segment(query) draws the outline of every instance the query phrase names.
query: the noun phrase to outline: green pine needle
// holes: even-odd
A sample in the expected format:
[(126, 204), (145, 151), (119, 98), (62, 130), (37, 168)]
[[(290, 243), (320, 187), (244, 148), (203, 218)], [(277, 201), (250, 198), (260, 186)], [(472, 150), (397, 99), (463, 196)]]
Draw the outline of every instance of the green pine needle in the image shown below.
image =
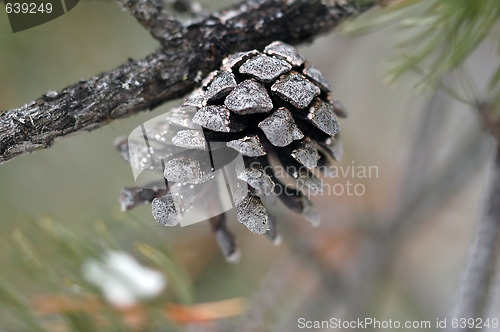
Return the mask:
[[(398, 45), (399, 57), (387, 74), (387, 81), (394, 82), (409, 72), (414, 72), (416, 68), (421, 68), (420, 72), (421, 76), (417, 86), (423, 89), (436, 87), (443, 76), (459, 68), (483, 40), (494, 33), (498, 33), (498, 21), (500, 17), (500, 0), (454, 0), (450, 1), (436, 0), (395, 0), (389, 5), (370, 12), (344, 24), (341, 30), (346, 33), (353, 34), (364, 33), (394, 24), (410, 35), (404, 42)], [(500, 104), (500, 66), (492, 77), (489, 87), (490, 98)]]

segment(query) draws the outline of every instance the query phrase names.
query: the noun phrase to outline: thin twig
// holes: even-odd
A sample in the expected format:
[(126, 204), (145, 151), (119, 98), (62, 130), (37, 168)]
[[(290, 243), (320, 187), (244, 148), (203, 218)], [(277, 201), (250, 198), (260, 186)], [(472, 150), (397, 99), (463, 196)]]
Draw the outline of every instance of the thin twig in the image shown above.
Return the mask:
[(422, 187), (418, 194), (414, 196), (412, 201), (407, 203), (388, 223), (393, 226), (383, 229), (374, 230), (373, 234), (365, 241), (364, 250), (365, 254), (359, 264), (359, 268), (353, 275), (359, 278), (353, 278), (353, 288), (362, 293), (362, 289), (366, 289), (365, 294), (359, 297), (354, 307), (359, 309), (350, 311), (366, 313), (367, 299), (371, 297), (375, 285), (382, 280), (387, 279), (383, 276), (390, 274), (392, 263), (399, 252), (398, 248), (402, 245), (404, 240), (417, 228), (422, 227), (424, 221), (441, 206), (447, 199), (470, 179), (470, 174), (477, 170), (478, 166), (483, 162), (490, 151), (490, 141), (483, 136), (476, 133), (474, 138), (470, 136), (462, 140), (467, 142), (461, 146), (439, 174), (435, 176)]
[[(261, 281), (259, 289), (253, 294), (250, 307), (247, 313), (243, 316), (234, 324), (227, 325), (223, 328), (224, 324), (217, 327), (216, 331), (257, 332), (274, 330), (275, 321), (279, 315), (284, 312), (293, 312), (293, 307), (301, 304), (312, 293), (317, 289), (317, 280), (309, 275), (311, 272), (305, 272), (302, 265), (295, 258), (295, 256), (287, 253), (282, 257), (280, 257), (274, 265), (267, 273)], [(290, 293), (290, 289), (295, 289), (292, 297)]]
[[(461, 318), (481, 318), (484, 316), (488, 298), (489, 291), (492, 282), (496, 263), (500, 249), (500, 147), (498, 147), (492, 174), (493, 179), (487, 202), (485, 214), (478, 226), (472, 252), (467, 265), (462, 283), (458, 302), (455, 310), (454, 317)], [(456, 329), (452, 331), (463, 331), (471, 329)]]
[[(404, 210), (408, 202), (412, 201), (415, 195), (421, 191), (421, 187), (425, 184), (421, 180), (425, 178), (433, 154), (437, 148), (436, 137), (441, 131), (440, 130), (447, 121), (443, 118), (447, 115), (443, 111), (447, 109), (450, 100), (443, 89), (437, 89), (421, 111), (412, 140), (411, 145), (408, 149), (410, 152), (406, 161), (407, 168), (403, 177), (405, 180), (401, 185), (398, 203), (394, 212), (396, 214), (402, 214), (397, 209)], [(401, 220), (393, 220), (395, 224)], [(439, 83), (445, 85), (442, 79)]]
[(496, 116), (494, 110), (494, 106), (490, 103), (486, 101), (477, 101), (476, 105), (475, 105), (479, 116), (484, 126), (486, 131), (489, 132), (496, 141), (500, 147), (500, 117)]
[(377, 228), (366, 230), (369, 232), (362, 251), (361, 260), (349, 279), (352, 291), (356, 292), (357, 296), (353, 297), (350, 311), (353, 315), (360, 314), (366, 314), (373, 291), (380, 280), (385, 280), (383, 276), (390, 273), (392, 262), (399, 251), (398, 248), (406, 237), (423, 224), (427, 217), (437, 210), (449, 196), (465, 183), (490, 152), (491, 143), (484, 134), (474, 131), (463, 136), (456, 145), (455, 151), (446, 164), (438, 173), (431, 177), (422, 172), (422, 163), (429, 165), (435, 139), (441, 125), (439, 119), (444, 105), (439, 100), (443, 93), (439, 91), (431, 100), (420, 129), (415, 138), (408, 163), (409, 167), (407, 173), (404, 177), (410, 181), (402, 187), (400, 205), (388, 219), (371, 221)]
[(320, 0), (274, 0), (270, 1), (256, 0), (249, 0), (222, 12), (216, 13), (200, 22), (187, 25), (182, 37), (169, 47), (159, 50), (143, 59), (129, 62), (109, 72), (103, 73), (65, 88), (59, 92), (51, 92), (19, 108), (0, 113), (0, 164), (18, 156), (49, 147), (55, 139), (79, 132), (98, 128), (116, 119), (126, 117), (146, 109), (151, 109), (165, 102), (182, 96), (194, 88), (200, 77), (219, 67), (223, 57), (233, 52), (263, 47), (274, 40), (280, 40), (293, 44), (309, 41), (319, 34), (329, 31), (342, 20), (368, 8), (359, 8), (354, 5), (355, 0), (346, 0), (329, 6)]

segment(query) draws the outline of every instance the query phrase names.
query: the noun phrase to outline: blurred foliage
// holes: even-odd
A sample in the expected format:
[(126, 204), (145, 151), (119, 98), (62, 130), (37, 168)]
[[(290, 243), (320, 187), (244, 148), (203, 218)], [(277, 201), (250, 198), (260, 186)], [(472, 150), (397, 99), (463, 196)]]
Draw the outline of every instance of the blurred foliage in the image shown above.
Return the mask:
[[(97, 288), (87, 282), (82, 276), (82, 264), (92, 258), (99, 258), (103, 252), (114, 250), (124, 251), (107, 227), (117, 227), (113, 224), (119, 223), (123, 227), (136, 227), (136, 225), (124, 225), (127, 221), (117, 221), (106, 223), (102, 220), (96, 220), (92, 226), (86, 230), (73, 226), (69, 227), (62, 222), (48, 217), (42, 217), (35, 220), (27, 220), (32, 226), (27, 230), (15, 229), (11, 235), (3, 234), (2, 241), (11, 262), (10, 268), (21, 279), (27, 279), (26, 285), (37, 285), (35, 290), (28, 288), (20, 289), (0, 276), (0, 320), (3, 325), (17, 331), (90, 331), (90, 326), (92, 331), (119, 331), (135, 328), (156, 330), (170, 326), (174, 328), (166, 310), (161, 311), (171, 301), (178, 303), (192, 303), (192, 299), (190, 282), (182, 268), (169, 256), (169, 250), (153, 232), (147, 232), (155, 249), (148, 244), (136, 242), (134, 256), (146, 265), (162, 272), (168, 277), (170, 287), (155, 299), (142, 302), (132, 308), (117, 308), (106, 302)], [(44, 290), (43, 294), (38, 293), (40, 288)]]
[[(14, 284), (2, 275), (0, 279), (0, 320), (2, 327), (15, 331), (175, 331), (185, 324), (208, 322), (217, 319), (240, 315), (246, 310), (246, 301), (242, 298), (236, 298), (220, 301), (194, 304), (192, 283), (185, 270), (173, 259), (169, 249), (163, 242), (161, 237), (149, 228), (144, 226), (141, 232), (148, 237), (148, 243), (136, 241), (133, 252), (129, 253), (119, 244), (119, 240), (107, 229), (116, 227), (137, 228), (136, 220), (132, 226), (127, 219), (116, 219), (109, 222), (98, 220), (88, 229), (65, 225), (64, 222), (46, 216), (36, 219), (25, 219), (33, 226), (25, 229), (17, 228), (10, 234), (4, 234), (1, 239), (5, 250), (3, 254), (9, 257), (9, 271), (19, 277)], [(97, 287), (87, 281), (83, 276), (82, 266), (88, 261), (101, 258), (103, 254), (110, 251), (127, 253), (137, 259), (143, 264), (161, 272), (168, 278), (167, 289), (151, 300), (143, 300), (131, 305), (121, 307), (111, 304)], [(20, 283), (26, 287), (20, 288)]]
[[(405, 40), (399, 44), (397, 48), (399, 55), (394, 64), (387, 74), (387, 80), (392, 83), (408, 72), (417, 72), (421, 74), (421, 78), (416, 87), (417, 90), (432, 88), (439, 84), (442, 77), (462, 66), (480, 43), (488, 37), (499, 47), (499, 34), (500, 0), (455, 0), (451, 1), (433, 0), (391, 0), (381, 2), (386, 5), (381, 8), (360, 16), (354, 20), (343, 25), (342, 30), (347, 34), (357, 34), (366, 33), (396, 23), (398, 28), (402, 29), (407, 34)], [(500, 64), (490, 79), (487, 95), (479, 97), (487, 98), (495, 107), (495, 113), (500, 111)]]

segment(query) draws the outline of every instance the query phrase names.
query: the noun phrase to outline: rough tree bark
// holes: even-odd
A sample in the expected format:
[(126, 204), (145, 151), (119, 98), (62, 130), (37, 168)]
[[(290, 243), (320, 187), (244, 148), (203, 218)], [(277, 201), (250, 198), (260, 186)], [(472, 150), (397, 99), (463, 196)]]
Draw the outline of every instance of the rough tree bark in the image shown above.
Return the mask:
[[(50, 92), (19, 108), (0, 113), (0, 164), (18, 156), (40, 149), (49, 147), (55, 139), (74, 133), (96, 129), (116, 119), (126, 117), (146, 109), (152, 109), (165, 102), (182, 96), (194, 88), (199, 77), (219, 67), (222, 58), (233, 52), (263, 47), (274, 40), (280, 40), (293, 44), (309, 41), (319, 34), (329, 31), (343, 19), (370, 7), (355, 7), (355, 0), (322, 1), (318, 0), (249, 0), (225, 11), (216, 13), (190, 24), (183, 24), (162, 13), (161, 0), (119, 0), (164, 47), (141, 60), (133, 60), (109, 72), (105, 72), (67, 87), (59, 92)], [(165, 22), (166, 26), (159, 28), (158, 21)], [(137, 3), (147, 3), (146, 7)]]

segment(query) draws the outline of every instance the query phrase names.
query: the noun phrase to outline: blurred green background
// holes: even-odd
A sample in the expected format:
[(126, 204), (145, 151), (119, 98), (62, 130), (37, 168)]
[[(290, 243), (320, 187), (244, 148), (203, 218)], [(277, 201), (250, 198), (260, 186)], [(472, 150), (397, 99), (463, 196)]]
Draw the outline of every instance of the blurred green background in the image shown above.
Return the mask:
[[(413, 79), (409, 76), (390, 88), (384, 82), (385, 63), (394, 55), (393, 45), (407, 36), (395, 29), (387, 28), (364, 37), (352, 38), (332, 32), (298, 48), (327, 77), (333, 88), (333, 94), (346, 105), (350, 116), (340, 122), (345, 153), (340, 165), (377, 166), (378, 178), (351, 180), (366, 186), (364, 196), (322, 196), (313, 198), (322, 219), (322, 225), (317, 229), (279, 204), (274, 209), (284, 241), (277, 248), (267, 238), (253, 235), (235, 220), (235, 213), (231, 210), (229, 226), (236, 236), (243, 256), (239, 264), (227, 264), (219, 252), (207, 222), (186, 227), (165, 228), (154, 221), (149, 206), (143, 206), (126, 213), (120, 211), (118, 200), (121, 187), (134, 185), (131, 170), (114, 149), (112, 143), (117, 136), (129, 134), (136, 126), (180, 104), (179, 100), (90, 132), (57, 141), (52, 148), (18, 158), (0, 166), (0, 331), (62, 330), (103, 331), (132, 329), (118, 318), (122, 315), (110, 309), (103, 312), (112, 324), (100, 326), (85, 313), (42, 316), (26, 312), (33, 298), (45, 294), (100, 294), (82, 279), (80, 269), (83, 262), (110, 249), (124, 250), (146, 265), (166, 271), (169, 281), (167, 291), (158, 299), (144, 304), (152, 318), (141, 329), (153, 331), (233, 331), (237, 325), (239, 331), (297, 331), (297, 318), (318, 319), (361, 317), (398, 320), (435, 320), (450, 314), (475, 223), (481, 213), (491, 142), (477, 137), (478, 143), (467, 150), (459, 149), (479, 135), (479, 126), (472, 112), (443, 92), (413, 93)], [(68, 85), (123, 64), (129, 58), (138, 59), (155, 50), (158, 45), (139, 24), (113, 1), (82, 1), (75, 9), (56, 20), (29, 30), (12, 34), (4, 11), (0, 18), (0, 111), (18, 107), (50, 90), (58, 91)], [(242, 315), (225, 320), (182, 324), (159, 318), (158, 310), (168, 303), (201, 303), (241, 297), (248, 299), (248, 309)], [(394, 242), (380, 258), (369, 258), (370, 245), (378, 246), (367, 230), (376, 229), (397, 218), (410, 220), (408, 230), (384, 239)], [(479, 85), (489, 73), (488, 64), (497, 57), (486, 41), (475, 53), (467, 65)], [(438, 182), (445, 174), (452, 174), (444, 183), (459, 182), (447, 191), (423, 192), (431, 201), (406, 210), (403, 205), (428, 183)], [(138, 251), (138, 243), (150, 245), (172, 261), (160, 263)], [(447, 170), (456, 150), (461, 163), (475, 163), (464, 170)], [(232, 1), (206, 1), (205, 5), (212, 10), (226, 6)], [(327, 181), (334, 183), (349, 180), (341, 177)], [(458, 84), (452, 75), (448, 79), (450, 86)], [(415, 161), (415, 146), (420, 150)], [(500, 308), (496, 302), (492, 314)]]

